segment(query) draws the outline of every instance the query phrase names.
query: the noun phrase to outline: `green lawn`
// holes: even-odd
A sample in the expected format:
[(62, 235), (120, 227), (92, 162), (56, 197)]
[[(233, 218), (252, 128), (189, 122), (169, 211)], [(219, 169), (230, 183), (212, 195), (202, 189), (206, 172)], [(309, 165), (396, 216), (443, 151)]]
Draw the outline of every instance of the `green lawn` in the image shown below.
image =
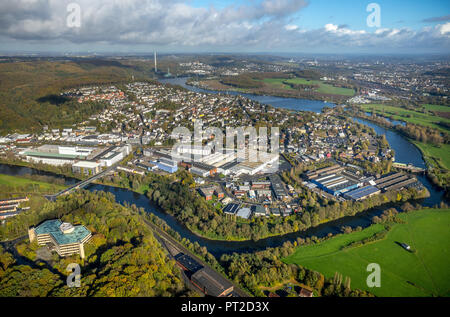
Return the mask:
[[(394, 106), (389, 105), (377, 104), (365, 104), (361, 105), (362, 109), (367, 112), (374, 112), (379, 115), (387, 117), (391, 117), (396, 120), (400, 120), (424, 126), (427, 126), (438, 129), (445, 132), (449, 132), (449, 130), (437, 124), (439, 121), (450, 123), (450, 119), (448, 119), (431, 114), (418, 112), (417, 111), (409, 110)], [(425, 105), (425, 109), (436, 111), (437, 108), (442, 110), (444, 106), (430, 105)]]
[(440, 105), (425, 104), (422, 106), (424, 106), (426, 110), (431, 111), (446, 112), (450, 112), (450, 106)]
[(280, 88), (290, 90), (294, 90), (290, 86), (282, 82), (286, 82), (294, 84), (315, 85), (320, 86), (316, 90), (317, 92), (325, 94), (331, 94), (349, 96), (353, 96), (355, 92), (353, 89), (346, 88), (336, 87), (330, 84), (327, 84), (321, 81), (317, 80), (309, 80), (302, 78), (294, 78), (290, 79), (286, 78), (265, 78), (263, 81), (272, 85), (276, 87), (276, 88)]
[[(336, 271), (351, 278), (351, 287), (367, 290), (378, 296), (450, 296), (450, 247), (449, 243), (450, 235), (450, 209), (427, 209), (399, 215), (407, 222), (403, 224), (395, 224), (385, 238), (365, 245), (344, 250), (339, 249), (351, 242), (369, 236), (381, 229), (379, 225), (370, 227), (362, 231), (330, 239), (317, 245), (298, 247), (294, 253), (282, 261), (289, 263), (295, 263), (322, 273), (327, 277), (333, 277)], [(366, 278), (370, 273), (365, 270), (369, 263), (378, 263), (381, 268), (381, 288), (369, 288), (366, 284)], [(396, 242), (404, 242), (409, 244), (416, 253), (411, 253), (400, 247)]]
[(57, 191), (61, 190), (65, 188), (65, 186), (58, 185), (44, 182), (31, 180), (26, 178), (1, 174), (0, 175), (0, 185), (5, 185), (11, 187), (11, 189), (17, 190), (19, 192), (28, 192), (32, 193)]
[(450, 170), (450, 144), (443, 144), (439, 146), (440, 147), (431, 144), (415, 141), (412, 142), (419, 147), (426, 157), (428, 157), (433, 163), (437, 163), (441, 167)]
[(309, 80), (301, 78), (295, 78), (287, 80), (288, 83), (298, 84), (313, 85), (319, 85), (319, 87), (316, 92), (318, 92), (326, 94), (331, 94), (349, 96), (353, 96), (355, 92), (354, 91), (353, 89), (346, 88), (336, 87), (330, 84), (327, 84), (322, 81), (316, 80)]

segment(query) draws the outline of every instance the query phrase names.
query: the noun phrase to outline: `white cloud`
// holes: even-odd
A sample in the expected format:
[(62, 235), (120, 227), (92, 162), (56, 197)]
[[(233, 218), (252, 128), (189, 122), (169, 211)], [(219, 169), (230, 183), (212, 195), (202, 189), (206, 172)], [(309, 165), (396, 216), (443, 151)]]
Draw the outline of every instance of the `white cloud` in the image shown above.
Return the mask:
[(177, 0), (75, 0), (81, 6), (81, 28), (72, 29), (66, 26), (66, 5), (74, 0), (0, 0), (0, 35), (2, 42), (15, 41), (45, 43), (70, 43), (95, 45), (99, 43), (126, 45), (131, 48), (135, 45), (165, 46), (183, 50), (183, 48), (202, 48), (212, 50), (226, 48), (233, 50), (247, 49), (287, 51), (311, 50), (329, 48), (350, 49), (357, 48), (404, 49), (415, 48), (447, 50), (450, 46), (450, 23), (414, 30), (406, 28), (396, 29), (385, 28), (370, 32), (352, 29), (345, 25), (340, 26), (330, 23), (319, 29), (306, 29), (294, 21), (293, 16), (308, 4), (303, 0), (266, 0), (243, 5), (231, 5), (219, 10), (212, 6), (208, 8), (198, 8)]
[(440, 34), (444, 35), (450, 32), (450, 22), (449, 22), (442, 25), (438, 25), (438, 28), (440, 32)]
[(326, 31), (331, 32), (336, 32), (338, 30), (338, 26), (330, 23), (331, 24), (326, 24), (324, 27)]
[(299, 27), (297, 25), (293, 25), (289, 24), (290, 25), (285, 25), (285, 29), (288, 31), (293, 31), (298, 29)]

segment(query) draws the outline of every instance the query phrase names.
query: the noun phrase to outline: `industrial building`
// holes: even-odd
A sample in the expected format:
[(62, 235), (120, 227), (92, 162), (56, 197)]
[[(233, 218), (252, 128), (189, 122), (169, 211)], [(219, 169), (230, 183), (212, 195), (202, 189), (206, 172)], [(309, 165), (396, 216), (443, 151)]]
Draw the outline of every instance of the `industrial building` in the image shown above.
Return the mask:
[(173, 173), (177, 172), (178, 168), (178, 166), (177, 162), (166, 158), (160, 157), (160, 158), (154, 161), (152, 161), (150, 162), (158, 167), (158, 169), (165, 171), (169, 173)]
[(195, 286), (196, 286), (204, 293), (211, 296), (218, 297), (225, 297), (230, 296), (233, 290), (233, 286), (229, 282), (222, 278), (217, 274), (215, 274), (216, 278), (213, 277), (210, 271), (205, 268), (203, 268), (194, 273), (191, 277), (191, 280)]
[(101, 167), (109, 167), (119, 162), (129, 154), (131, 153), (131, 145), (104, 147), (100, 147), (96, 148), (92, 147), (67, 146), (53, 145), (44, 145), (37, 148), (23, 150), (19, 154), (25, 157), (26, 160), (30, 162), (40, 163), (58, 166), (65, 165), (65, 164), (76, 165), (74, 169), (77, 173), (87, 174), (95, 172), (97, 174), (100, 170), (95, 166), (98, 162)]
[(230, 203), (224, 207), (223, 210), (224, 213), (230, 215), (236, 215), (237, 211), (239, 210), (240, 204), (232, 203)]
[(212, 199), (212, 196), (214, 192), (214, 189), (212, 188), (199, 188), (198, 190), (201, 196), (203, 196), (207, 201)]
[(44, 145), (34, 149), (27, 149), (19, 153), (20, 155), (25, 156), (25, 159), (29, 162), (40, 163), (54, 165), (58, 166), (68, 164), (72, 164), (79, 160), (86, 160), (88, 157), (94, 150), (93, 148), (81, 147), (72, 147), (53, 145)]
[(267, 215), (266, 210), (266, 208), (264, 206), (260, 205), (255, 205), (253, 206), (252, 207), (254, 216), (265, 216)]
[(14, 198), (10, 199), (0, 200), (0, 219), (4, 219), (7, 218), (12, 217), (18, 214), (22, 211), (29, 208), (29, 207), (24, 208), (20, 208), (20, 204), (23, 202), (27, 202), (29, 200), (28, 197), (20, 197), (18, 198)]
[(76, 173), (84, 175), (91, 176), (98, 174), (101, 170), (101, 166), (100, 163), (96, 162), (84, 161), (79, 161), (72, 165), (72, 169), (73, 173)]
[(350, 199), (357, 201), (365, 199), (374, 195), (380, 194), (380, 190), (376, 187), (371, 185), (369, 185), (356, 189), (355, 189), (345, 193), (344, 196), (345, 198)]
[(190, 279), (193, 284), (197, 287), (206, 295), (217, 297), (226, 297), (231, 296), (234, 288), (232, 284), (218, 274), (213, 271), (208, 267), (203, 266), (196, 260), (188, 255), (181, 253), (179, 253), (174, 257), (180, 267), (184, 270), (186, 274)]
[(409, 186), (415, 183), (417, 183), (417, 179), (415, 177), (399, 172), (395, 173), (391, 173), (375, 180), (374, 181), (375, 184), (378, 189), (385, 191), (399, 189)]
[(217, 173), (217, 169), (215, 166), (203, 163), (198, 162), (194, 162), (190, 165), (192, 166), (189, 171), (192, 173), (203, 177), (212, 176), (216, 173)]
[(247, 208), (242, 208), (237, 211), (236, 216), (241, 217), (239, 218), (249, 219), (251, 216), (251, 209), (246, 207)]
[(81, 259), (85, 257), (84, 248), (84, 244), (88, 242), (93, 234), (84, 226), (82, 225), (73, 226), (72, 224), (65, 222), (61, 222), (58, 218), (53, 220), (47, 220), (35, 228), (30, 228), (28, 231), (30, 242), (37, 240), (38, 244), (48, 246), (52, 251), (56, 251), (62, 257), (76, 254), (80, 254)]
[(312, 183), (322, 190), (334, 196), (338, 196), (347, 192), (355, 189), (363, 185), (358, 176), (350, 172), (345, 170), (345, 168), (337, 164), (330, 167), (308, 172), (306, 175)]
[(275, 195), (275, 198), (279, 200), (282, 200), (288, 197), (288, 194), (282, 182), (280, 177), (276, 174), (273, 174), (269, 176), (269, 181), (270, 179), (272, 189)]

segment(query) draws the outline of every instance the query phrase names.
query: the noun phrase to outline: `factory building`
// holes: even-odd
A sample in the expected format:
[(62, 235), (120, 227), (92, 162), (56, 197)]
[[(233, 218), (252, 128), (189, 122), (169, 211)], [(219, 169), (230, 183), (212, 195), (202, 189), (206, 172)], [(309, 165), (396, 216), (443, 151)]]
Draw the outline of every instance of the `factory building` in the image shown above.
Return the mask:
[(123, 152), (121, 151), (116, 151), (112, 150), (107, 153), (102, 155), (99, 159), (100, 164), (105, 167), (109, 167), (121, 161), (124, 157)]
[(151, 161), (151, 163), (155, 165), (160, 169), (169, 173), (174, 173), (178, 170), (178, 166), (177, 162), (166, 158), (160, 157), (159, 159), (155, 161)]
[(25, 156), (25, 159), (29, 162), (48, 164), (58, 166), (75, 163), (75, 161), (80, 160), (86, 160), (89, 155), (93, 152), (94, 148), (72, 147), (53, 145), (44, 145), (34, 149), (27, 149), (19, 153), (20, 155)]
[(376, 187), (371, 185), (369, 185), (356, 189), (355, 189), (345, 193), (344, 196), (347, 199), (351, 199), (357, 201), (363, 200), (374, 195), (380, 194), (380, 190)]
[(254, 205), (256, 206), (252, 206), (254, 216), (265, 216), (267, 215), (266, 208), (264, 206), (260, 205)]
[(72, 169), (73, 173), (76, 173), (84, 175), (91, 176), (98, 174), (101, 170), (101, 166), (100, 163), (96, 162), (84, 161), (79, 161), (72, 165)]
[(384, 191), (400, 189), (404, 187), (406, 187), (418, 182), (416, 178), (399, 172), (397, 173), (392, 173), (384, 176), (378, 179), (374, 180), (374, 184), (375, 183), (377, 188)]
[(322, 190), (334, 196), (338, 196), (347, 192), (355, 189), (363, 185), (363, 183), (360, 179), (360, 177), (350, 172), (345, 170), (345, 168), (337, 164), (326, 168), (313, 171), (306, 173), (306, 175), (310, 181)]
[(251, 209), (246, 207), (247, 208), (242, 208), (237, 211), (236, 216), (241, 217), (239, 218), (249, 219), (251, 216)]
[(238, 210), (240, 206), (239, 204), (233, 203), (229, 203), (223, 210), (223, 212), (228, 214), (235, 215)]
[(217, 169), (215, 166), (203, 163), (198, 162), (194, 162), (190, 165), (192, 166), (189, 171), (192, 173), (203, 177), (212, 176), (217, 173)]
[(282, 182), (280, 177), (276, 174), (273, 174), (269, 176), (269, 181), (270, 179), (272, 189), (275, 195), (275, 198), (279, 200), (282, 200), (287, 198), (288, 196), (288, 194)]
[(198, 190), (201, 196), (205, 198), (205, 200), (211, 200), (214, 192), (214, 189), (212, 188), (199, 188)]
[(184, 270), (186, 274), (190, 279), (193, 284), (198, 288), (206, 295), (217, 297), (226, 297), (231, 296), (234, 288), (231, 283), (208, 267), (206, 267), (201, 264), (196, 260), (190, 256), (182, 253), (178, 253), (174, 257), (178, 265)]

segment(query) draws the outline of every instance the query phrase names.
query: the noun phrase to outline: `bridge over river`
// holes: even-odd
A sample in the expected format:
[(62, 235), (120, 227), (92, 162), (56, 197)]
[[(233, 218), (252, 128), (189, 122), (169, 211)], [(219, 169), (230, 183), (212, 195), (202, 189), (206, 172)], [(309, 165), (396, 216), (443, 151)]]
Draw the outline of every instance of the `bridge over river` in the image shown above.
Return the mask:
[(119, 164), (116, 164), (111, 166), (99, 173), (85, 180), (83, 180), (59, 192), (53, 195), (48, 195), (44, 196), (49, 200), (54, 202), (59, 196), (63, 195), (68, 194), (78, 189), (86, 187), (88, 185), (94, 181), (114, 171), (118, 165)]
[(409, 164), (399, 163), (395, 162), (394, 164), (393, 162), (393, 167), (400, 169), (402, 169), (412, 173), (422, 173), (426, 171), (426, 169)]

